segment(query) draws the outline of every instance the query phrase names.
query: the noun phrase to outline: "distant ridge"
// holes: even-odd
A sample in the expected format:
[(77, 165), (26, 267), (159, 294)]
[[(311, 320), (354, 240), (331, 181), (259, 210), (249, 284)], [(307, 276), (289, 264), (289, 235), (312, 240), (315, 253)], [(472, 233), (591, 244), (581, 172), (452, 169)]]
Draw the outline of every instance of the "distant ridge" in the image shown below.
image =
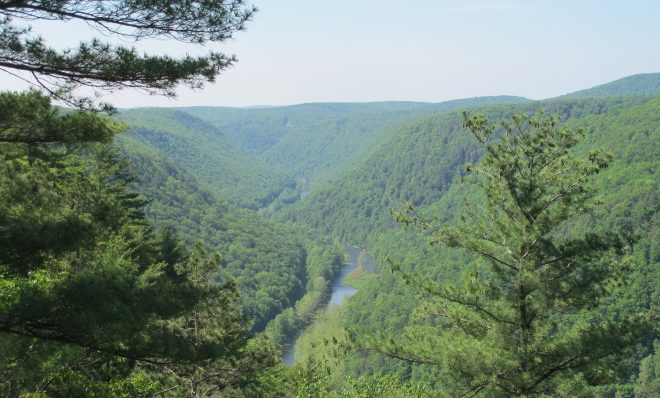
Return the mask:
[(398, 101), (355, 103), (342, 102), (322, 103), (311, 103), (258, 109), (209, 107), (178, 108), (182, 111), (213, 125), (218, 131), (245, 151), (269, 165), (289, 172), (291, 176), (301, 177), (315, 184), (332, 178), (343, 170), (348, 170), (370, 152), (401, 132), (398, 126), (406, 121), (427, 117), (434, 114), (478, 106), (523, 103), (531, 101), (525, 98), (510, 96), (494, 96), (454, 100), (436, 103)]
[(604, 84), (593, 87), (589, 89), (582, 90), (553, 98), (554, 99), (575, 99), (598, 98), (618, 96), (636, 95), (660, 93), (660, 73), (647, 73), (645, 74), (638, 74), (626, 77)]
[(294, 109), (315, 109), (319, 108), (340, 111), (355, 110), (368, 112), (394, 110), (417, 109), (421, 107), (436, 107), (442, 109), (453, 107), (457, 104), (461, 106), (480, 105), (494, 103), (519, 103), (533, 101), (525, 97), (509, 95), (496, 95), (494, 96), (482, 96), (452, 99), (438, 102), (415, 101), (399, 100), (375, 101), (348, 101), (310, 102), (280, 105), (223, 106), (202, 105), (179, 107), (171, 107), (170, 109), (180, 110), (195, 115), (215, 110), (244, 111), (282, 109), (287, 110)]

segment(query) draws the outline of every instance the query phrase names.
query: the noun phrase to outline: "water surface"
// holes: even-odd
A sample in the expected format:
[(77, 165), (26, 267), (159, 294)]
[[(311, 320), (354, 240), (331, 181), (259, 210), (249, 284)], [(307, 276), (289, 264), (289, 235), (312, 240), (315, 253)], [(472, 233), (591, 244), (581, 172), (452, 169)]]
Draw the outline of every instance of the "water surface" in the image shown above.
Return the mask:
[[(360, 248), (346, 244), (344, 247), (350, 261), (333, 280), (331, 286), (331, 296), (326, 308), (332, 305), (342, 305), (346, 299), (356, 293), (358, 290), (344, 283), (344, 278), (359, 266), (358, 259), (362, 251)], [(282, 361), (291, 367), (295, 362), (295, 343), (283, 347)], [(376, 272), (376, 265), (374, 259), (365, 252), (363, 256), (364, 260), (363, 267), (369, 272)]]

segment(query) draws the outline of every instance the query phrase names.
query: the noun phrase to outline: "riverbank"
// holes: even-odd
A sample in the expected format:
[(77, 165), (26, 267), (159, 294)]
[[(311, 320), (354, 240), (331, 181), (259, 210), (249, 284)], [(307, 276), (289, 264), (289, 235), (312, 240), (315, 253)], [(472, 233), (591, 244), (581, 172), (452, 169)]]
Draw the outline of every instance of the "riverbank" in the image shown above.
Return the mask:
[[(330, 298), (322, 311), (327, 311), (330, 307), (343, 305), (347, 299), (354, 295), (358, 291), (357, 287), (351, 286), (350, 281), (352, 281), (350, 275), (357, 270), (361, 268), (365, 274), (374, 275), (376, 271), (376, 264), (372, 257), (365, 251), (352, 245), (344, 244), (344, 248), (346, 256), (349, 261), (333, 279), (330, 288)], [(296, 362), (295, 355), (295, 342), (283, 346), (282, 359), (285, 364), (291, 366)], [(298, 331), (298, 335), (303, 332), (307, 328), (303, 328)]]
[(364, 267), (360, 266), (359, 267), (347, 275), (344, 279), (344, 284), (353, 288), (359, 290), (373, 279), (377, 274), (367, 271)]

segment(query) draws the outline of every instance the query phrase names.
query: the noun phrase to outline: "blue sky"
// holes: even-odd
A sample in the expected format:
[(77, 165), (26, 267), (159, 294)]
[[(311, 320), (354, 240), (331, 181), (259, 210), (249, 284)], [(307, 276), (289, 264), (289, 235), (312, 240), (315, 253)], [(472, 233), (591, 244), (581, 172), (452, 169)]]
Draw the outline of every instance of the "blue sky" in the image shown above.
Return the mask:
[[(226, 106), (277, 105), (310, 102), (407, 100), (437, 102), (450, 99), (489, 95), (518, 95), (536, 99), (547, 98), (590, 87), (636, 73), (660, 72), (660, 0), (597, 1), (485, 0), (442, 1), (420, 0), (254, 0), (259, 11), (246, 30), (227, 43), (216, 43), (198, 48), (165, 41), (155, 41), (144, 44), (145, 51), (164, 51), (171, 54), (202, 53), (210, 48), (238, 55), (239, 62), (214, 84), (197, 91), (181, 89), (176, 100), (125, 91), (106, 98), (120, 107), (150, 106), (222, 105)], [(65, 26), (50, 23), (35, 26), (55, 46), (64, 46), (90, 34), (82, 26), (69, 23)], [(3, 78), (5, 88), (19, 88), (21, 83)]]

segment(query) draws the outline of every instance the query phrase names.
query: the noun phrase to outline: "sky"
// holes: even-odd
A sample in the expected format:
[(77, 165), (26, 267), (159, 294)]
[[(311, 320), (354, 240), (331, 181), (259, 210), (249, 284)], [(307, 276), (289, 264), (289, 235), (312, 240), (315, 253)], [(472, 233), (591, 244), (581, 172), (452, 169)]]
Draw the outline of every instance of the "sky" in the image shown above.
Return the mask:
[[(127, 90), (103, 98), (122, 108), (144, 106), (237, 106), (282, 105), (315, 102), (415, 101), (436, 102), (453, 99), (492, 95), (516, 95), (536, 99), (548, 98), (591, 87), (637, 73), (660, 72), (660, 1), (654, 0), (524, 0), (253, 0), (259, 10), (245, 30), (226, 43), (211, 43), (201, 47), (170, 41), (151, 41), (139, 45), (140, 49), (151, 53), (202, 54), (210, 50), (236, 55), (240, 61), (217, 78), (217, 82), (200, 90), (178, 89), (176, 100)], [(55, 47), (62, 48), (92, 35), (83, 24), (63, 23), (36, 23), (33, 29)], [(0, 89), (21, 89), (26, 84), (8, 76), (0, 76)]]

